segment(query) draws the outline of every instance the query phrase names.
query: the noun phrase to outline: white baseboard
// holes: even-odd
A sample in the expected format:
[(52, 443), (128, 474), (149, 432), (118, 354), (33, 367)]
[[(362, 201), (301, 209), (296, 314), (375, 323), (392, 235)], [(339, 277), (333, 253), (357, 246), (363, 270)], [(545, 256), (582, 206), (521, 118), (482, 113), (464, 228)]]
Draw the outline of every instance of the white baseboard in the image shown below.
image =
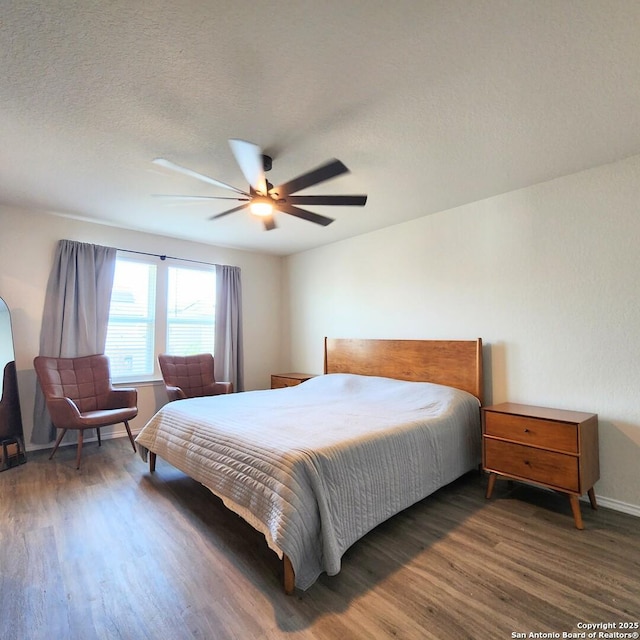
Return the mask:
[[(101, 432), (101, 436), (102, 440), (106, 440), (111, 439), (124, 437), (128, 438), (128, 435), (123, 425), (119, 427), (108, 433)], [(134, 438), (134, 440), (137, 435), (137, 431), (132, 430), (132, 434)], [(94, 441), (97, 441), (97, 438), (93, 438)]]
[[(101, 439), (106, 440), (124, 437), (129, 438), (123, 424), (120, 428), (116, 428), (111, 431), (107, 431), (103, 430), (101, 433)], [(27, 455), (30, 452), (53, 448), (53, 442), (46, 444), (41, 444), (25, 443)], [(97, 436), (85, 437), (84, 442), (85, 443), (97, 442)], [(75, 442), (68, 443), (63, 441), (59, 447), (76, 446)], [(132, 429), (132, 433), (134, 440), (138, 433)], [(90, 432), (95, 433), (92, 429)]]
[(640, 506), (627, 503), (617, 500), (600, 496), (598, 495), (596, 499), (599, 506), (608, 508), (634, 516), (640, 517)]

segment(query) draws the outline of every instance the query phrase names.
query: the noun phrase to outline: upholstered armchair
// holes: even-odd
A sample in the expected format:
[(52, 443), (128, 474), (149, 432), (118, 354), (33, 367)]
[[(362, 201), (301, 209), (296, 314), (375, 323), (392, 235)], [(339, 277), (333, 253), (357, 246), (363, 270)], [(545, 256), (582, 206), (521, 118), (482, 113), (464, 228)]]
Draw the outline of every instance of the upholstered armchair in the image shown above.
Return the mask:
[(84, 430), (96, 428), (99, 446), (101, 446), (100, 428), (123, 422), (134, 451), (136, 447), (128, 422), (137, 415), (137, 389), (114, 389), (111, 384), (109, 362), (106, 355), (91, 355), (77, 358), (60, 358), (39, 356), (34, 359), (34, 367), (45, 398), (47, 408), (54, 426), (60, 431), (49, 459), (53, 457), (65, 433), (70, 429), (78, 431), (77, 458), (77, 468), (80, 469)]
[(230, 393), (234, 390), (231, 382), (216, 382), (214, 374), (214, 357), (209, 353), (187, 356), (177, 356), (162, 354), (158, 356), (159, 363), (168, 396), (170, 401), (194, 397), (218, 395)]

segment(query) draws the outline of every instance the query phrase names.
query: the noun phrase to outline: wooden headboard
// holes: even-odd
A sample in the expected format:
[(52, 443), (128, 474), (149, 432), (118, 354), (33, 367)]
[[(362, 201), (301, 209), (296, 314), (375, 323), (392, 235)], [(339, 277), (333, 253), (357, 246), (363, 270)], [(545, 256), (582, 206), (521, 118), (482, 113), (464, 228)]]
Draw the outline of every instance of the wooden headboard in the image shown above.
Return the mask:
[(482, 340), (451, 341), (447, 340), (389, 340), (367, 339), (345, 339), (325, 338), (324, 373), (351, 373), (363, 375), (379, 376), (411, 381), (431, 382), (458, 388), (473, 394), (483, 403), (483, 391)]

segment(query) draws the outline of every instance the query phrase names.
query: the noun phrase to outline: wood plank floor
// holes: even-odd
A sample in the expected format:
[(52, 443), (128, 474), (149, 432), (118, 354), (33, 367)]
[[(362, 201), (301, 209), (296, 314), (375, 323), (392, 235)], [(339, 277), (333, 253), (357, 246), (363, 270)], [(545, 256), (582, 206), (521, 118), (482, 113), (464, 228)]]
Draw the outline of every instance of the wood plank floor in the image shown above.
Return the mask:
[(583, 504), (585, 531), (575, 530), (567, 498), (541, 489), (498, 481), (492, 500), (484, 500), (486, 479), (474, 472), (377, 527), (347, 552), (340, 575), (322, 578), (307, 591), (288, 597), (282, 592), (280, 563), (257, 532), (228, 510), (210, 492), (161, 460), (153, 477), (125, 439), (86, 444), (81, 471), (75, 471), (75, 447), (62, 448), (50, 462), (46, 452), (31, 453), (28, 463), (0, 474), (0, 636), (3, 640), (70, 639), (324, 639), (460, 639), (497, 640), (522, 634), (580, 631), (580, 623), (640, 621), (640, 519), (605, 509), (594, 511)]

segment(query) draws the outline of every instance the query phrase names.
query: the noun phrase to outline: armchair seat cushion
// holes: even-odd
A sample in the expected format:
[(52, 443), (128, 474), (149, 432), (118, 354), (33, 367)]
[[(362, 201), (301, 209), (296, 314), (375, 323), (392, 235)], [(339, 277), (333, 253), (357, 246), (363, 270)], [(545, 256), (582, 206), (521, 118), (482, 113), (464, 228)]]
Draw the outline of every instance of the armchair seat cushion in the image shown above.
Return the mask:
[(89, 411), (81, 413), (78, 418), (78, 422), (87, 428), (107, 426), (132, 419), (137, 416), (137, 408), (122, 408), (120, 409), (110, 409)]

